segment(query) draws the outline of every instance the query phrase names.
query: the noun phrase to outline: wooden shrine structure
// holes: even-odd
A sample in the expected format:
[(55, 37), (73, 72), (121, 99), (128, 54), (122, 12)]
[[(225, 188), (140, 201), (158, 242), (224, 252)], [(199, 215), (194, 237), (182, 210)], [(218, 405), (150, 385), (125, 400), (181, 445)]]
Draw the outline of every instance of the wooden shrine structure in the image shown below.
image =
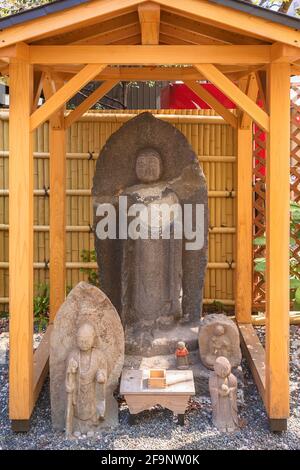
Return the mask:
[[(266, 408), (272, 430), (285, 430), (289, 411), (289, 211), (290, 189), (290, 76), (300, 73), (300, 21), (238, 1), (225, 0), (61, 0), (55, 3), (0, 20), (0, 73), (9, 76), (10, 98), (9, 201), (10, 335), (9, 413), (15, 430), (27, 429), (30, 417), (47, 373), (51, 324), (59, 307), (65, 299), (65, 257), (66, 229), (65, 214), (66, 174), (65, 139), (66, 129), (79, 118), (119, 81), (182, 80), (231, 125), (236, 130), (238, 191), (237, 196), (236, 313), (236, 319), (241, 335), (244, 351)], [(50, 325), (38, 349), (33, 353), (33, 132), (48, 119), (50, 126)], [(253, 122), (267, 133), (266, 208), (267, 265), (266, 282), (266, 342), (263, 348), (251, 323), (253, 273), (252, 268), (252, 194)], [(99, 88), (69, 114), (64, 112), (67, 101), (91, 80), (101, 81)], [(208, 92), (199, 85), (200, 80), (211, 82), (238, 105), (238, 114), (226, 109)], [(46, 99), (44, 105), (37, 107), (42, 91)], [(256, 105), (258, 93), (264, 107)]]

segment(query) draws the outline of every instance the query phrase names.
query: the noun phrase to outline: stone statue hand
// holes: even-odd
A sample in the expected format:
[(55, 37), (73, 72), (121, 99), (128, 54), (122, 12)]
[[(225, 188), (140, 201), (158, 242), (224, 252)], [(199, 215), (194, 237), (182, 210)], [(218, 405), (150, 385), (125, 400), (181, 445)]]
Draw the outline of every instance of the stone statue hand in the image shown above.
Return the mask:
[(78, 364), (76, 360), (73, 358), (71, 358), (68, 364), (68, 368), (67, 372), (70, 373), (71, 373), (75, 374), (78, 368)]
[(222, 384), (219, 390), (219, 395), (222, 396), (226, 397), (227, 396), (230, 394), (230, 389), (226, 384)]
[(74, 360), (76, 359), (71, 358), (68, 364), (67, 371), (66, 381), (65, 385), (66, 387), (66, 391), (68, 394), (73, 392), (75, 389), (75, 385), (74, 380), (71, 379), (71, 376), (75, 374), (78, 368), (78, 363)]
[(106, 376), (106, 371), (103, 369), (99, 369), (97, 372), (96, 379), (98, 383), (103, 384), (105, 383), (107, 379)]

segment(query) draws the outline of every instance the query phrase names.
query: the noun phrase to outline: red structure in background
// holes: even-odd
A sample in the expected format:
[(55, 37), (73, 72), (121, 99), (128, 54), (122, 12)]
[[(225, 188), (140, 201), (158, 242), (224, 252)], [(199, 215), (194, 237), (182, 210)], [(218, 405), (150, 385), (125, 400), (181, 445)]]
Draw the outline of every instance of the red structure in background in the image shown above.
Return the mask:
[[(161, 109), (211, 109), (211, 107), (195, 94), (189, 87), (184, 84), (171, 84), (161, 89)], [(235, 109), (237, 106), (212, 84), (206, 83), (200, 85), (204, 88), (216, 98), (225, 107), (229, 109)]]
[[(160, 97), (161, 103), (161, 109), (211, 109), (211, 107), (206, 103), (186, 85), (182, 83), (178, 83), (172, 84), (162, 88)], [(254, 130), (255, 139), (254, 140), (254, 155), (256, 154), (260, 158), (255, 163), (255, 165), (260, 164), (259, 173), (263, 176), (265, 176), (265, 167), (262, 163), (265, 159), (266, 134), (255, 125)], [(211, 83), (200, 84), (204, 88), (219, 101), (222, 105), (228, 109), (236, 109), (236, 105), (225, 95)], [(262, 106), (262, 102), (258, 102), (258, 105)]]

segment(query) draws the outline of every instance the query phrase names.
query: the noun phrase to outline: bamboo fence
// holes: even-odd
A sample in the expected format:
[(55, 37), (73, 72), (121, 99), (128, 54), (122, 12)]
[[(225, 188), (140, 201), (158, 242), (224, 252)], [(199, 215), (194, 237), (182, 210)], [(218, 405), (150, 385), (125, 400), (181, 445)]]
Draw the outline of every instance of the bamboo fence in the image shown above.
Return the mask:
[[(236, 230), (235, 207), (236, 172), (236, 150), (235, 135), (233, 129), (211, 110), (153, 110), (152, 113), (171, 123), (185, 135), (198, 156), (207, 180), (209, 193), (210, 224), (209, 245), (209, 263), (205, 283), (204, 296), (206, 305), (218, 300), (229, 307), (234, 305), (235, 236)], [(83, 263), (82, 257), (83, 250), (92, 251), (94, 247), (94, 238), (91, 228), (93, 221), (91, 198), (91, 189), (97, 156), (111, 134), (121, 127), (123, 123), (141, 111), (126, 111), (113, 112), (102, 111), (90, 112), (68, 130), (67, 140), (67, 284), (70, 288), (80, 281), (87, 278), (87, 274), (82, 272), (82, 268), (95, 268), (95, 263)], [(35, 133), (34, 175), (34, 282), (36, 287), (49, 281), (49, 193), (49, 130), (47, 122)], [(9, 225), (8, 202), (9, 193), (8, 182), (8, 112), (0, 111), (0, 311), (8, 310), (8, 261)]]

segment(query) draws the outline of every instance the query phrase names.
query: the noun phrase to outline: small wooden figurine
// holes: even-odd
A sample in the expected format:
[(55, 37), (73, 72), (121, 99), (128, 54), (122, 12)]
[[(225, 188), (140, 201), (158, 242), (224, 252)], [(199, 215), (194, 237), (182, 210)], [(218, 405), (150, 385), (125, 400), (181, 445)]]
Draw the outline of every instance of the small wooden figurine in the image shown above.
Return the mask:
[(214, 425), (222, 432), (232, 432), (239, 429), (237, 409), (237, 379), (231, 372), (231, 366), (229, 360), (226, 358), (221, 356), (216, 359), (214, 366), (214, 371), (210, 374), (209, 383), (209, 387), (212, 405), (212, 416)]
[(188, 369), (189, 365), (189, 353), (184, 342), (180, 341), (181, 342), (178, 342), (176, 351), (175, 356), (176, 354), (176, 359), (177, 369), (184, 370), (184, 369)]

